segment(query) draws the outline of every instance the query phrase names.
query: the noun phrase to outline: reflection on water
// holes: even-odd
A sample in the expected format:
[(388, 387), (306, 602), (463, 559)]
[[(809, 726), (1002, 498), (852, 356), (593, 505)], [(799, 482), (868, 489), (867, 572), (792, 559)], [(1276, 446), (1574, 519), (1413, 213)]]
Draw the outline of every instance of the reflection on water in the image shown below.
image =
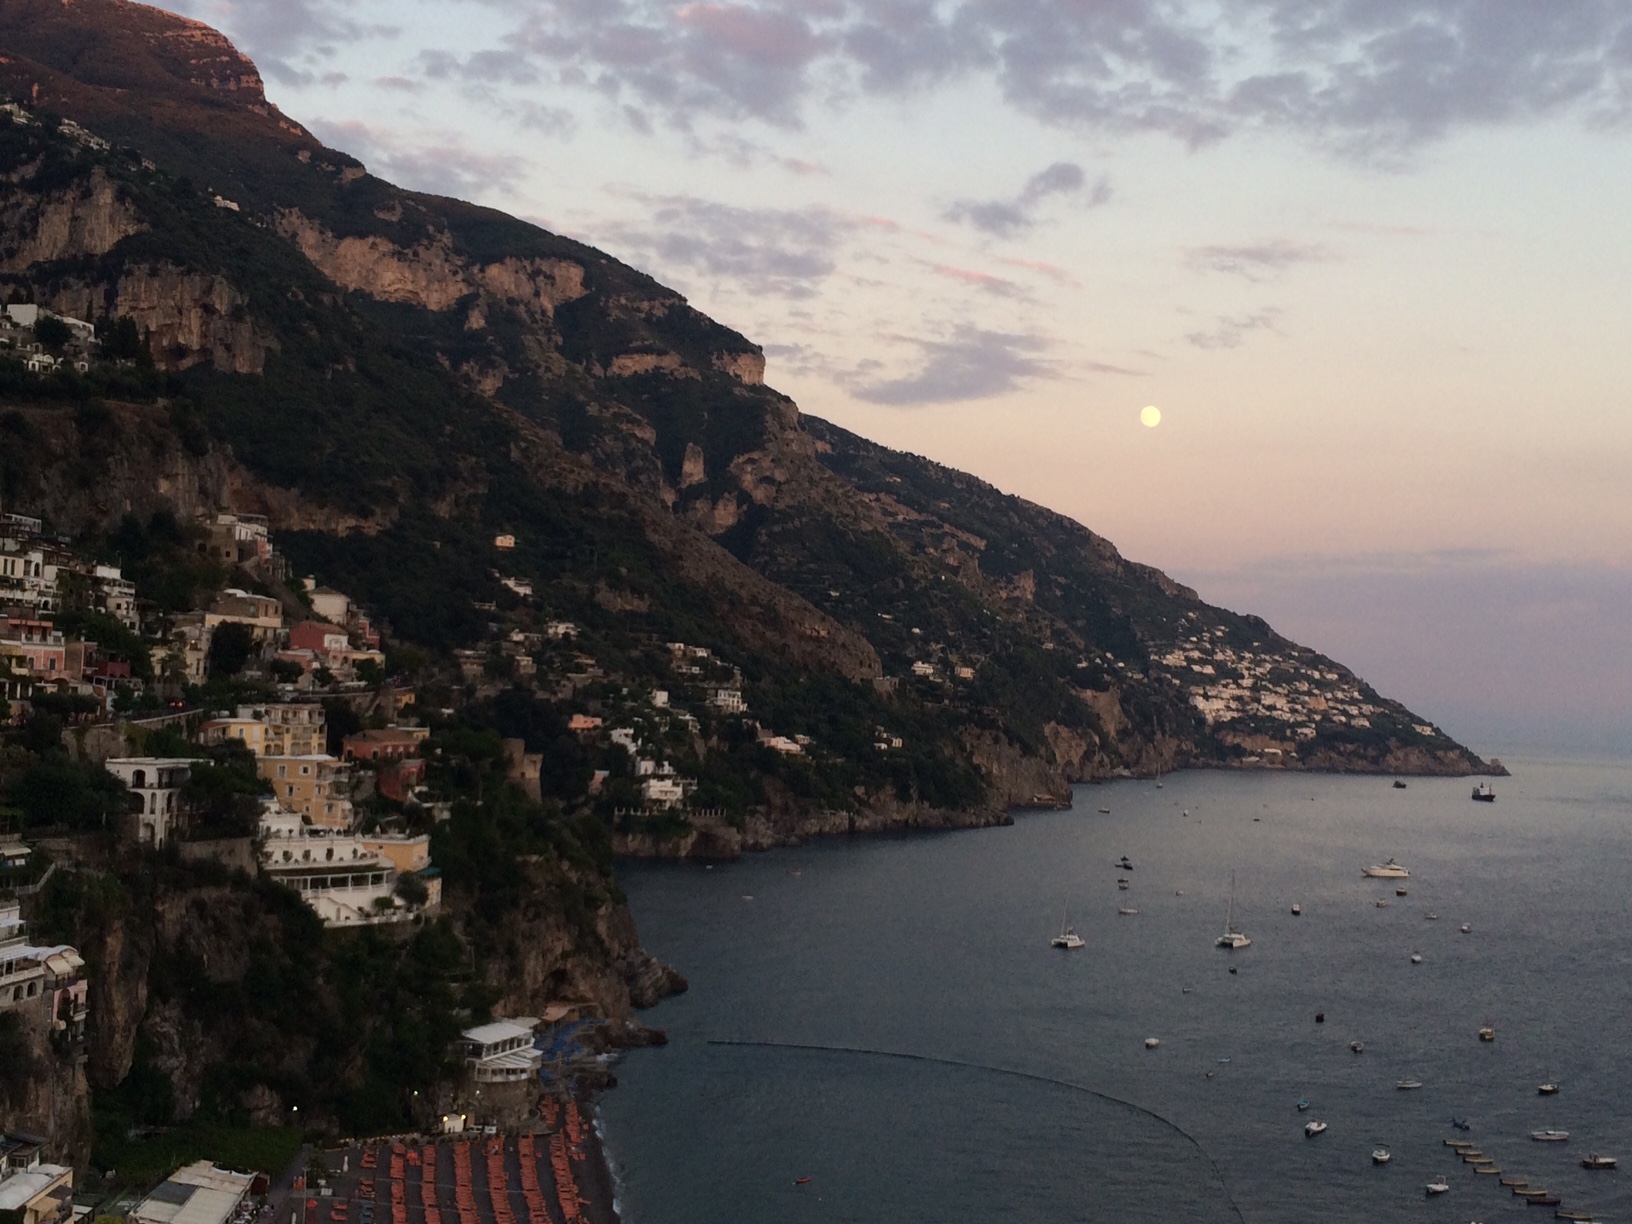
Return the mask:
[[(1589, 1148), (1632, 1158), (1623, 1056), (1632, 954), (1632, 768), (1536, 764), (1499, 783), (1496, 805), (1469, 803), (1469, 782), (1417, 780), (1396, 791), (1386, 779), (1197, 774), (1079, 789), (1075, 812), (1020, 815), (1012, 828), (887, 839), (836, 840), (719, 866), (632, 865), (621, 872), (648, 948), (689, 974), (693, 990), (643, 1017), (670, 1030), (671, 1046), (630, 1055), (602, 1106), (631, 1224), (766, 1220), (1229, 1220), (1276, 1221), (1481, 1218), (1514, 1203), (1494, 1178), (1476, 1177), (1441, 1145), (1453, 1113), (1500, 1165), (1605, 1218), (1632, 1218), (1632, 1192), (1576, 1163)], [(951, 1059), (964, 1068), (842, 1053), (709, 1044), (724, 1039), (854, 1047)], [(1151, 1111), (1196, 1138), (1205, 1156), (1164, 1123), (1104, 1098), (976, 1068), (1002, 1068), (1078, 1085)], [(1215, 949), (1235, 873), (1237, 923), (1254, 941), (1237, 953)], [(1359, 868), (1393, 855), (1412, 871), (1408, 881), (1363, 880)], [(1065, 902), (1086, 949), (1050, 950)], [(1532, 1144), (1528, 1132), (1553, 1125), (1572, 1131), (1569, 1145)], [(1424, 1183), (1447, 1174), (1452, 1192), (1426, 1201)], [(1306, 1141), (1301, 1124), (1315, 1116), (1331, 1124), (1326, 1135)], [(1368, 1160), (1379, 1143), (1395, 1153), (1385, 1168)], [(1537, 1083), (1562, 1082), (1558, 1096), (1538, 1097)]]

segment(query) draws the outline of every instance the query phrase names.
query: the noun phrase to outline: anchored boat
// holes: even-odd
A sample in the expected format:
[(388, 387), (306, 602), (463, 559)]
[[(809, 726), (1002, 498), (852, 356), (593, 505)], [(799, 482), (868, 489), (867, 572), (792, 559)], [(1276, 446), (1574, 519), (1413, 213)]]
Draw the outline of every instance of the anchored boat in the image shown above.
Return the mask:
[(1408, 878), (1410, 873), (1407, 869), (1400, 865), (1391, 857), (1385, 863), (1362, 868), (1362, 875), (1369, 878), (1400, 879)]

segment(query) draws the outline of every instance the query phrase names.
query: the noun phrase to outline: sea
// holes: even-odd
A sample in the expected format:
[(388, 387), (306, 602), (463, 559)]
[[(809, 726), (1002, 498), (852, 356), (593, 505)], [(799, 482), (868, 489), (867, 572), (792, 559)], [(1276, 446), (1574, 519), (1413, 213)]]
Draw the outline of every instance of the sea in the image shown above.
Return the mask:
[[(618, 870), (647, 949), (687, 974), (691, 989), (641, 1016), (668, 1031), (668, 1046), (629, 1053), (599, 1106), (625, 1224), (1147, 1221), (1480, 1221), (1553, 1218), (1459, 1160), (1444, 1139), (1471, 1140), (1503, 1170), (1604, 1221), (1632, 1220), (1632, 763), (1512, 762), (1492, 804), (1471, 802), (1471, 780), (1367, 777), (1197, 771), (1076, 788), (1072, 811), (1016, 812), (1012, 827), (826, 840), (715, 865), (630, 863)], [(1360, 868), (1394, 857), (1411, 872), (1407, 880), (1364, 879)], [(1252, 946), (1218, 949), (1233, 889), (1235, 921)], [(1591, 1151), (1620, 1156), (1621, 1172), (1587, 1172), (1578, 1162)], [(1079, 951), (1049, 947), (1064, 919), (1087, 941)], [(1568, 1130), (1567, 1143), (1533, 1142), (1538, 1129)], [(1443, 1176), (1451, 1189), (1430, 1198), (1425, 1185)]]

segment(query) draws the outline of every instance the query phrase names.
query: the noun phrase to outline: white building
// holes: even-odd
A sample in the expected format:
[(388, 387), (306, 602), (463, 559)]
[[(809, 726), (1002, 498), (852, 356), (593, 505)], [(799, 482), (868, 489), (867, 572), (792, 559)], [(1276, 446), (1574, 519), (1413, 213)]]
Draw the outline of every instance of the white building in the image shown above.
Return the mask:
[(39, 547), (30, 547), (17, 539), (0, 537), (0, 605), (28, 608), (38, 613), (56, 612), (59, 604), (58, 568), (54, 555)]
[(189, 759), (144, 758), (115, 758), (104, 761), (104, 767), (122, 780), (136, 798), (131, 805), (137, 820), (137, 840), (144, 845), (161, 848), (169, 841), (174, 821), (180, 813), (180, 793), (190, 777), (190, 768), (196, 761)]
[(394, 894), (398, 871), (391, 859), (357, 835), (305, 823), (302, 817), (268, 801), (260, 821), (260, 867), (269, 878), (297, 892), (311, 909), (329, 926), (367, 925), (407, 921), (414, 912)]
[(680, 780), (670, 777), (650, 777), (641, 783), (641, 794), (643, 800), (647, 805), (670, 808), (679, 806), (685, 800), (686, 788)]
[(120, 567), (101, 565), (95, 565), (91, 577), (94, 605), (97, 610), (111, 617), (133, 632), (139, 632), (140, 625), (136, 607), (136, 589), (134, 583), (123, 578)]
[(738, 714), (743, 712), (748, 708), (740, 690), (733, 688), (723, 687), (712, 690), (707, 703), (724, 713)]
[(35, 1162), (28, 1169), (10, 1173), (0, 1184), (0, 1211), (21, 1224), (54, 1224), (59, 1221), (65, 1222), (73, 1218), (73, 1170), (69, 1167), (48, 1163)]
[(479, 1083), (491, 1083), (524, 1081), (536, 1077), (543, 1057), (534, 1044), (537, 1020), (531, 1017), (518, 1017), (510, 1020), (499, 1020), (464, 1031), (461, 1037), (461, 1048), (473, 1079)]
[(253, 1174), (232, 1172), (201, 1160), (180, 1169), (158, 1187), (129, 1214), (130, 1224), (226, 1224), (236, 1213), (247, 1197), (254, 1180)]

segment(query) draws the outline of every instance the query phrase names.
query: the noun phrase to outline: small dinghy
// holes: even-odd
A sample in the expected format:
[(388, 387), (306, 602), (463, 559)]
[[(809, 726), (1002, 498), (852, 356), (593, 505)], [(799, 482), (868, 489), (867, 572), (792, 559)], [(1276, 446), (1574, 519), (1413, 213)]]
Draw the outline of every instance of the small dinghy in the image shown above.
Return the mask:
[(1395, 897), (1404, 897), (1408, 895), (1408, 890), (1404, 887), (1397, 887), (1395, 890)]
[(1385, 1148), (1377, 1148), (1372, 1151), (1371, 1156), (1372, 1163), (1375, 1165), (1383, 1165), (1388, 1163), (1391, 1159), (1391, 1153)]
[(1410, 963), (1414, 965), (1420, 965), (1423, 961), (1423, 956), (1419, 953), (1413, 953), (1410, 957)]
[(1493, 1027), (1487, 1026), (1481, 1028), (1478, 1032), (1478, 1037), (1481, 1042), (1494, 1042), (1495, 1038), (1495, 1031)]
[(1433, 921), (1437, 921), (1439, 917), (1435, 912), (1429, 912), (1424, 915), (1425, 920)]
[(1555, 1082), (1549, 1082), (1538, 1085), (1538, 1095), (1548, 1096), (1557, 1094), (1561, 1087)]
[(1426, 1194), (1430, 1196), (1446, 1193), (1450, 1188), (1448, 1183), (1442, 1176), (1434, 1181), (1428, 1183), (1425, 1187)]
[(1580, 1163), (1583, 1168), (1593, 1170), (1607, 1170), (1617, 1168), (1617, 1158), (1593, 1153), (1582, 1159)]
[(1144, 1046), (1148, 1050), (1156, 1049), (1160, 1043), (1159, 1039), (1154, 1037), (1147, 1037), (1144, 1042)]
[(1140, 913), (1136, 907), (1119, 907), (1118, 914), (1123, 916), (1134, 915)]
[(1548, 1129), (1544, 1130), (1533, 1131), (1530, 1136), (1534, 1141), (1543, 1142), (1563, 1142), (1568, 1140), (1571, 1134), (1567, 1131)]
[(1420, 1089), (1423, 1085), (1422, 1081), (1413, 1079), (1403, 1079), (1396, 1082), (1395, 1087), (1397, 1090), (1406, 1091)]
[(1296, 1104), (1297, 1112), (1306, 1112), (1311, 1106), (1311, 1102), (1306, 1099), (1300, 1099)]
[(1304, 1131), (1306, 1138), (1314, 1138), (1325, 1132), (1328, 1128), (1328, 1124), (1325, 1121), (1313, 1120), (1305, 1124)]
[(1470, 934), (1472, 930), (1471, 924), (1463, 923), (1459, 929), (1461, 934)]
[(1363, 1041), (1355, 1040), (1350, 1046), (1352, 1052), (1356, 1054), (1360, 1054), (1364, 1052), (1365, 1047)]

